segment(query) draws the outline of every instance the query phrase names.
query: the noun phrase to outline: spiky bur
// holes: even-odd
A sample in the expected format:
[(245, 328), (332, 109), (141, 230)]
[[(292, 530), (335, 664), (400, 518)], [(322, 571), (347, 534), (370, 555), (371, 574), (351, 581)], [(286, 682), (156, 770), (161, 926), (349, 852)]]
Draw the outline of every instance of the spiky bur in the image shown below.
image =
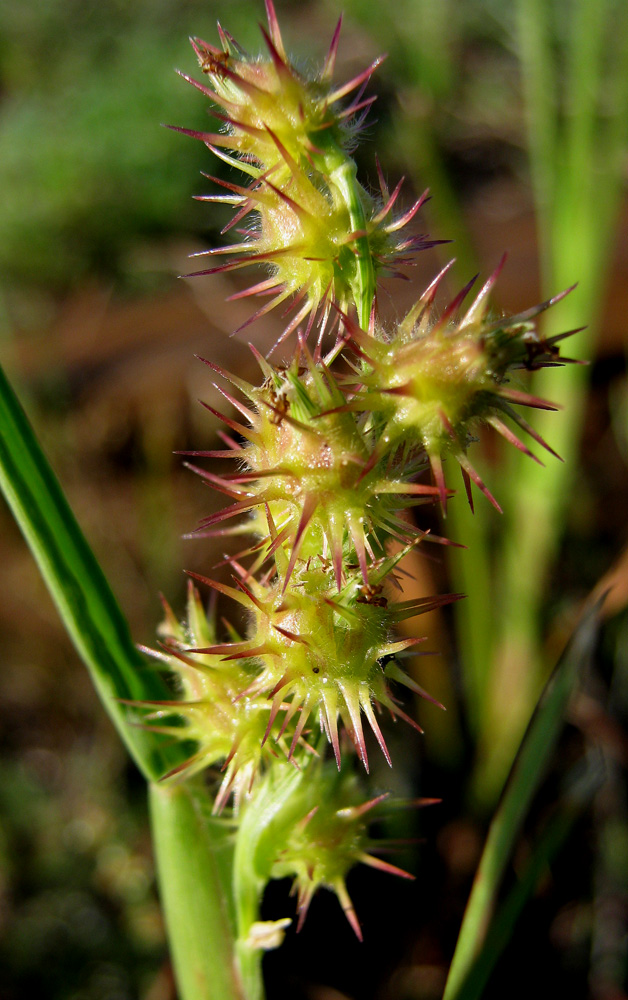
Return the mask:
[[(153, 653), (176, 679), (181, 700), (147, 705), (147, 723), (197, 745), (179, 777), (209, 766), (223, 769), (215, 810), (234, 800), (234, 879), (241, 958), (278, 943), (286, 922), (259, 922), (257, 905), (266, 880), (287, 875), (294, 879), (301, 923), (318, 886), (335, 890), (358, 937), (359, 926), (346, 890), (346, 873), (358, 861), (393, 870), (373, 856), (365, 822), (381, 799), (364, 800), (345, 771), (351, 742), (368, 770), (365, 720), (390, 763), (379, 714), (408, 719), (393, 695), (393, 682), (426, 696), (395, 661), (420, 640), (395, 637), (398, 622), (454, 600), (457, 595), (393, 602), (387, 590), (402, 554), (427, 535), (404, 520), (402, 508), (448, 497), (442, 462), (450, 454), (461, 464), (469, 495), (471, 479), (493, 500), (465, 454), (480, 424), (487, 422), (522, 451), (529, 451), (503, 420), (508, 417), (546, 447), (512, 405), (552, 406), (511, 386), (512, 372), (561, 362), (555, 340), (543, 340), (533, 320), (551, 301), (518, 316), (492, 321), (486, 309), (496, 271), (463, 316), (462, 305), (470, 284), (436, 316), (434, 301), (443, 271), (392, 334), (380, 328), (375, 301), (376, 272), (404, 262), (410, 252), (430, 244), (424, 238), (398, 235), (420, 207), (423, 197), (400, 219), (393, 215), (400, 188), (390, 193), (380, 172), (381, 199), (375, 200), (358, 184), (350, 150), (370, 101), (361, 94), (375, 66), (340, 88), (331, 84), (340, 26), (321, 72), (306, 79), (287, 58), (271, 0), (266, 0), (268, 58), (252, 59), (220, 27), (221, 49), (195, 39), (193, 45), (210, 86), (189, 81), (217, 104), (225, 128), (218, 134), (186, 131), (247, 176), (248, 186), (218, 180), (225, 192), (203, 197), (234, 206), (233, 227), (245, 241), (209, 252), (227, 260), (198, 273), (236, 270), (257, 262), (268, 267), (268, 277), (235, 296), (261, 295), (266, 301), (252, 319), (281, 304), (294, 311), (277, 343), (298, 329), (298, 345), (292, 360), (279, 368), (259, 357), (264, 382), (258, 388), (205, 362), (236, 388), (222, 393), (240, 416), (222, 416), (226, 449), (193, 453), (194, 457), (236, 459), (234, 470), (221, 474), (195, 469), (232, 503), (200, 524), (199, 535), (251, 534), (245, 551), (225, 558), (235, 578), (233, 586), (200, 575), (197, 579), (240, 605), (247, 617), (240, 636), (227, 622), (225, 634), (206, 622), (195, 591), (191, 592), (185, 629), (168, 609), (161, 650)], [(338, 324), (337, 340), (325, 355), (324, 333)], [(436, 486), (415, 481), (430, 465)], [(311, 355), (305, 343), (316, 322), (317, 337)], [(325, 761), (325, 737), (333, 749), (335, 762)], [(329, 369), (343, 352), (345, 365)]]
[[(188, 591), (187, 621), (181, 625), (165, 601), (165, 617), (160, 629), (160, 650), (144, 649), (148, 654), (158, 660), (162, 668), (175, 678), (177, 697), (172, 700), (139, 704), (145, 712), (144, 724), (155, 730), (197, 745), (188, 760), (163, 778), (188, 777), (207, 767), (220, 766), (223, 775), (215, 800), (215, 811), (220, 812), (233, 792), (237, 811), (241, 797), (249, 792), (263, 761), (278, 750), (263, 745), (271, 706), (263, 696), (241, 698), (242, 693), (250, 686), (257, 670), (245, 661), (227, 663), (218, 648), (215, 653), (197, 652), (200, 647), (216, 647), (215, 625), (203, 609), (198, 592), (191, 584)], [(280, 749), (286, 757), (289, 751), (284, 740), (277, 738)]]
[[(379, 455), (375, 436), (365, 426), (366, 420), (347, 409), (347, 398), (322, 360), (316, 364), (302, 341), (299, 356), (286, 368), (277, 368), (258, 356), (265, 380), (259, 389), (205, 362), (235, 385), (245, 402), (223, 393), (247, 420), (247, 426), (222, 415), (227, 428), (246, 439), (242, 446), (226, 434), (229, 450), (194, 453), (208, 457), (235, 457), (246, 467), (220, 476), (195, 468), (210, 484), (228, 495), (234, 503), (203, 521), (202, 532), (224, 534), (231, 530), (221, 523), (254, 510), (256, 516), (243, 527), (259, 536), (240, 557), (253, 556), (253, 566), (246, 570), (235, 556), (229, 560), (235, 572), (235, 588), (196, 574), (196, 578), (239, 603), (248, 614), (245, 637), (222, 641), (202, 623), (196, 597), (191, 597), (186, 633), (169, 616), (163, 657), (179, 676), (185, 703), (180, 712), (186, 727), (173, 733), (196, 739), (199, 749), (183, 770), (189, 772), (223, 761), (226, 772), (216, 802), (220, 810), (233, 787), (238, 802), (277, 743), (291, 761), (313, 725), (324, 729), (340, 767), (342, 730), (347, 732), (365, 768), (369, 767), (362, 719), (366, 718), (389, 764), (389, 755), (375, 712), (383, 708), (414, 725), (391, 694), (390, 682), (397, 682), (429, 698), (398, 666), (394, 656), (413, 646), (419, 638), (397, 640), (393, 632), (400, 621), (455, 600), (452, 595), (394, 603), (383, 592), (403, 554), (424, 536), (399, 517), (403, 507), (435, 498), (437, 488), (409, 481), (421, 469), (421, 462), (397, 462), (394, 454)], [(404, 546), (393, 557), (385, 554), (391, 537)], [(158, 717), (174, 711), (174, 705), (152, 706)]]
[(572, 288), (520, 314), (492, 319), (488, 313), (489, 295), (505, 262), (505, 256), (464, 314), (461, 308), (475, 278), (437, 314), (435, 310), (436, 291), (453, 260), (440, 272), (391, 335), (379, 328), (371, 336), (346, 317), (347, 345), (359, 358), (358, 385), (349, 407), (357, 413), (370, 415), (369, 427), (377, 433), (379, 454), (392, 451), (402, 443), (407, 448), (417, 448), (427, 455), (444, 509), (447, 495), (442, 459), (451, 454), (460, 464), (470, 505), (472, 480), (498, 510), (502, 510), (466, 456), (481, 424), (489, 424), (505, 439), (534, 460), (540, 462), (504, 420), (508, 418), (554, 456), (559, 457), (512, 405), (557, 410), (554, 404), (523, 391), (513, 380), (513, 372), (576, 362), (560, 356), (557, 343), (570, 333), (545, 340), (533, 320), (542, 312), (563, 298)]
[[(354, 866), (360, 863), (408, 879), (414, 878), (409, 873), (377, 856), (384, 843), (369, 834), (369, 827), (391, 809), (404, 808), (407, 804), (390, 800), (386, 793), (367, 799), (355, 776), (344, 769), (339, 772), (327, 763), (313, 759), (298, 780), (255, 838), (250, 836), (249, 843), (253, 850), (255, 864), (265, 877), (274, 879), (289, 878), (293, 879), (293, 892), (297, 897), (297, 931), (303, 926), (312, 898), (319, 889), (325, 888), (335, 893), (356, 936), (362, 941), (361, 928), (347, 889), (347, 875)], [(274, 797), (275, 775), (269, 775), (268, 789), (261, 787), (260, 796), (263, 804)], [(254, 828), (256, 803), (252, 802), (245, 807), (253, 815), (245, 815), (244, 824)], [(438, 800), (421, 800), (411, 804), (419, 806), (431, 804)], [(268, 817), (269, 811), (261, 810)]]
[[(272, 0), (266, 0), (268, 31), (262, 30), (269, 58), (252, 58), (219, 25), (220, 49), (199, 39), (191, 40), (201, 68), (211, 85), (207, 88), (185, 74), (181, 75), (218, 105), (217, 117), (225, 124), (222, 132), (209, 133), (180, 128), (176, 129), (204, 142), (218, 158), (237, 168), (250, 178), (247, 186), (212, 177), (227, 193), (202, 195), (199, 200), (233, 205), (236, 214), (224, 231), (234, 229), (246, 240), (205, 252), (211, 256), (228, 256), (229, 261), (193, 273), (204, 274), (236, 270), (251, 264), (263, 264), (271, 275), (235, 297), (254, 295), (269, 298), (244, 325), (288, 300), (294, 312), (277, 343), (307, 320), (308, 332), (318, 317), (318, 348), (334, 302), (345, 310), (355, 303), (363, 326), (367, 324), (375, 295), (376, 273), (384, 267), (393, 270), (410, 261), (414, 252), (434, 244), (425, 237), (401, 234), (426, 199), (424, 195), (402, 216), (393, 213), (402, 185), (390, 193), (380, 171), (381, 198), (374, 198), (357, 182), (355, 165), (349, 154), (373, 98), (363, 98), (364, 88), (380, 59), (344, 85), (335, 86), (332, 81), (340, 30), (339, 21), (322, 69), (310, 79), (298, 71), (285, 52)], [(334, 311), (331, 326), (338, 321)], [(346, 107), (343, 101), (353, 95)]]
[(393, 681), (433, 701), (399, 666), (394, 656), (420, 642), (420, 638), (396, 640), (392, 632), (399, 622), (455, 600), (453, 595), (387, 604), (381, 583), (399, 560), (398, 556), (383, 560), (372, 570), (367, 588), (356, 571), (340, 593), (332, 588), (328, 564), (320, 557), (299, 563), (297, 576), (286, 593), (280, 575), (270, 584), (254, 580), (236, 563), (241, 575), (234, 588), (201, 576), (197, 579), (241, 604), (249, 614), (248, 638), (243, 639), (229, 626), (230, 641), (218, 642), (213, 620), (206, 615), (197, 591), (190, 583), (186, 623), (181, 625), (166, 603), (159, 650), (144, 648), (175, 679), (176, 699), (135, 704), (145, 711), (144, 726), (196, 745), (189, 758), (163, 779), (187, 778), (204, 769), (218, 766), (223, 773), (213, 809), (220, 813), (233, 793), (236, 813), (258, 777), (277, 758), (296, 762), (296, 749), (316, 750), (306, 742), (308, 722), (318, 724), (332, 745), (338, 768), (341, 762), (339, 723), (346, 729), (367, 771), (368, 759), (361, 716), (365, 715), (389, 764), (391, 760), (374, 710), (383, 708), (421, 730), (399, 706), (389, 687)]
[(430, 502), (438, 492), (435, 487), (413, 481), (425, 467), (424, 455), (401, 464), (389, 453), (382, 455), (366, 420), (346, 411), (348, 399), (324, 363), (315, 364), (305, 348), (286, 369), (275, 368), (259, 357), (265, 379), (258, 389), (207, 361), (211, 368), (235, 384), (246, 399), (246, 404), (224, 393), (247, 421), (247, 426), (218, 414), (230, 428), (247, 439), (242, 447), (232, 440), (229, 452), (208, 452), (195, 455), (228, 455), (241, 461), (243, 469), (219, 476), (191, 465), (202, 477), (233, 500), (233, 504), (203, 520), (201, 530), (210, 535), (215, 526), (245, 512), (256, 512), (255, 520), (249, 523), (249, 530), (257, 530), (262, 540), (249, 551), (261, 552), (260, 562), (275, 551), (285, 591), (297, 560), (319, 554), (330, 561), (338, 590), (343, 584), (346, 563), (358, 562), (364, 585), (369, 583), (368, 563), (384, 556), (386, 543), (392, 537), (406, 545), (422, 535), (398, 516), (409, 504)]
[(387, 708), (393, 717), (403, 718), (418, 730), (416, 723), (402, 711), (390, 690), (390, 681), (398, 682), (423, 697), (430, 698), (399, 666), (394, 656), (420, 642), (420, 638), (395, 639), (393, 630), (400, 622), (455, 600), (455, 595), (389, 603), (382, 593), (382, 582), (390, 575), (400, 556), (383, 559), (370, 569), (368, 584), (365, 588), (359, 570), (348, 571), (349, 578), (339, 593), (332, 583), (329, 564), (320, 555), (298, 563), (288, 589), (280, 574), (267, 584), (257, 580), (241, 569), (234, 588), (204, 577), (197, 578), (242, 605), (250, 615), (246, 640), (200, 647), (189, 651), (194, 655), (222, 656), (226, 662), (256, 661), (259, 670), (240, 696), (258, 703), (259, 698), (266, 698), (267, 722), (261, 743), (285, 740), (287, 731), (291, 734), (289, 756), (291, 760), (308, 724), (318, 724), (332, 745), (338, 768), (341, 762), (339, 723), (346, 730), (366, 770), (369, 763), (361, 715), (367, 720), (389, 765), (390, 757), (374, 709)]

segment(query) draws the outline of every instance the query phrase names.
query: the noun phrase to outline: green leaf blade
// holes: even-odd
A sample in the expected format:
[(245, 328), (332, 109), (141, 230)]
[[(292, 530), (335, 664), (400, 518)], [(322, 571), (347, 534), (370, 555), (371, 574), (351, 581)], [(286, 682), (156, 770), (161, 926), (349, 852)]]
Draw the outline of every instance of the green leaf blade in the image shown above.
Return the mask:
[(560, 733), (568, 700), (578, 679), (589, 660), (597, 633), (599, 602), (588, 608), (543, 692), (519, 749), (498, 808), (493, 818), (468, 902), (442, 1000), (467, 1000), (467, 985), (478, 962), (484, 961), (489, 932), (501, 881), (532, 799), (539, 786)]
[(147, 701), (172, 696), (161, 676), (147, 665), (132, 641), (126, 621), (94, 555), (79, 527), (60, 486), (4, 373), (0, 369), (0, 487), (31, 550), (70, 637), (87, 667), (104, 706), (137, 765), (148, 779), (156, 780), (182, 760), (184, 750), (178, 745), (166, 745), (162, 737), (138, 725), (129, 725), (129, 708), (120, 701)]

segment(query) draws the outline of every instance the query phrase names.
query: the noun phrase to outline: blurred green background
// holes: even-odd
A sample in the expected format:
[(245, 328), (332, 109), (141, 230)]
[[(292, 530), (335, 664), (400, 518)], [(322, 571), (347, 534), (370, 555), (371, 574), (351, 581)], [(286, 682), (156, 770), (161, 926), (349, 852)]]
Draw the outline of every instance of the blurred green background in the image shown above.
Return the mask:
[[(336, 77), (346, 80), (383, 51), (389, 55), (369, 87), (379, 97), (358, 153), (361, 180), (376, 188), (375, 152), (391, 185), (406, 174), (405, 203), (429, 185), (433, 196), (417, 227), (455, 244), (421, 257), (406, 283), (386, 280), (380, 301), (384, 315), (401, 314), (450, 253), (459, 259), (452, 292), (479, 269), (484, 277), (510, 251), (498, 291), (500, 309), (519, 310), (578, 280), (574, 308), (556, 317), (559, 328), (590, 323), (590, 366), (571, 393), (575, 424), (563, 434), (570, 477), (559, 482), (566, 504), (531, 509), (533, 539), (548, 535), (530, 573), (525, 529), (482, 508), (472, 525), (462, 509), (440, 530), (469, 544), (466, 569), (443, 559), (416, 563), (423, 592), (478, 584), (466, 618), (435, 617), (426, 624), (440, 657), (420, 662), (420, 681), (449, 706), (446, 718), (422, 706), (423, 741), (397, 732), (394, 780), (399, 793), (443, 797), (443, 805), (412, 819), (403, 833), (424, 841), (400, 860), (419, 876), (413, 890), (368, 872), (351, 886), (370, 944), (360, 950), (328, 899), (314, 904), (305, 931), (267, 959), (270, 998), (432, 1000), (440, 995), (482, 840), (512, 750), (494, 717), (520, 728), (587, 595), (612, 570), (614, 582), (592, 676), (574, 703), (564, 740), (525, 831), (531, 839), (593, 745), (603, 755), (605, 774), (557, 860), (549, 866), (485, 997), (526, 995), (542, 963), (547, 993), (601, 998), (626, 996), (628, 901), (628, 832), (626, 788), (628, 689), (628, 561), (624, 556), (628, 494), (628, 269), (625, 103), (627, 35), (619, 4), (600, 3), (602, 23), (587, 22), (587, 2), (505, 5), (493, 0), (400, 0), (384, 9), (370, 0), (347, 0)], [(205, 147), (161, 127), (161, 123), (208, 129), (208, 102), (173, 72), (197, 73), (188, 34), (216, 41), (216, 16), (252, 53), (261, 49), (262, 3), (170, 0), (6, 0), (0, 17), (0, 355), (140, 642), (153, 643), (161, 591), (181, 611), (185, 567), (205, 574), (222, 556), (206, 542), (180, 538), (221, 501), (180, 465), (175, 449), (211, 447), (216, 429), (196, 398), (219, 403), (196, 352), (254, 375), (247, 336), (260, 347), (271, 343), (281, 318), (269, 317), (238, 339), (227, 336), (247, 312), (223, 299), (239, 287), (219, 277), (178, 280), (190, 266), (186, 256), (219, 241), (220, 213), (191, 199), (211, 187), (199, 171), (219, 171)], [(2, 507), (0, 617), (4, 665), (0, 677), (0, 999), (34, 995), (58, 1000), (171, 1000), (175, 997), (153, 877), (143, 788), (102, 712), (9, 514)], [(276, 4), (289, 50), (306, 70), (323, 57), (341, 9), (327, 0)], [(513, 510), (530, 493), (511, 463), (500, 487), (500, 449), (487, 437), (480, 463), (491, 489)], [(517, 632), (510, 614), (496, 620), (490, 594), (532, 607), (523, 652), (502, 647)], [(286, 913), (285, 885), (269, 893), (269, 916)], [(520, 658), (529, 690), (502, 686)], [(563, 372), (552, 372), (545, 394), (558, 399)], [(597, 64), (586, 44), (596, 33), (605, 58)], [(532, 596), (514, 590), (517, 566)], [(559, 86), (549, 86), (543, 44)], [(375, 772), (374, 781), (388, 788), (390, 775)], [(504, 697), (522, 710), (502, 713)]]

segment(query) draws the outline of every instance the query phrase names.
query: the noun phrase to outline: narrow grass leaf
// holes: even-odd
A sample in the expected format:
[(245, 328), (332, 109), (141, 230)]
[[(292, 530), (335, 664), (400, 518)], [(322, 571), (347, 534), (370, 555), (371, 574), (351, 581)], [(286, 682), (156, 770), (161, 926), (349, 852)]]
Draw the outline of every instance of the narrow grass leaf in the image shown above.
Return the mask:
[(470, 895), (442, 1000), (461, 1000), (469, 974), (486, 944), (488, 932), (502, 878), (532, 799), (541, 781), (561, 730), (566, 706), (578, 678), (588, 663), (596, 637), (600, 600), (588, 608), (543, 692), (520, 747), (504, 790), (503, 796), (490, 826), (486, 842)]
[(169, 698), (171, 694), (159, 674), (149, 667), (132, 642), (127, 624), (97, 561), (80, 529), (57, 480), (37, 441), (27, 418), (4, 374), (0, 369), (0, 487), (31, 550), (70, 637), (87, 667), (105, 707), (137, 765), (148, 779), (157, 779), (183, 759), (185, 751), (181, 744), (166, 743), (162, 737), (129, 723), (130, 708), (119, 700), (139, 701)]
[[(517, 921), (526, 903), (570, 836), (573, 826), (589, 805), (603, 778), (603, 763), (597, 753), (586, 764), (584, 770), (562, 798), (532, 848), (523, 869), (517, 873), (517, 880), (490, 922), (484, 943), (456, 996), (457, 1000), (481, 1000), (486, 986), (497, 962), (510, 941)], [(578, 762), (578, 768), (582, 771), (582, 762)]]

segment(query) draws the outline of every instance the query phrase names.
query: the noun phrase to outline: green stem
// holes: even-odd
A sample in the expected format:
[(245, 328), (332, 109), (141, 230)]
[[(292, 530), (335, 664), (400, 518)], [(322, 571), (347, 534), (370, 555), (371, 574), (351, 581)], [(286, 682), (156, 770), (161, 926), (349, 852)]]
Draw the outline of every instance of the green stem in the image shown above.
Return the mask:
[(356, 234), (351, 243), (351, 248), (355, 256), (355, 276), (350, 281), (360, 324), (363, 329), (368, 330), (376, 289), (375, 268), (367, 234), (367, 222), (364, 207), (365, 193), (357, 180), (357, 168), (355, 162), (343, 150), (330, 135), (317, 134), (316, 141), (318, 151), (313, 157), (315, 164), (332, 188), (336, 189), (348, 212), (351, 233)]
[(150, 785), (151, 817), (160, 890), (180, 1000), (258, 1000), (262, 993), (246, 991), (236, 961), (232, 917), (229, 907), (229, 873), (231, 866), (230, 830), (208, 815), (209, 804), (205, 791), (189, 783), (176, 785)]
[(261, 973), (262, 952), (254, 946), (251, 934), (252, 927), (259, 919), (259, 911), (262, 895), (270, 875), (282, 834), (275, 831), (277, 817), (292, 798), (305, 773), (286, 762), (273, 762), (261, 783), (257, 785), (255, 795), (243, 804), (240, 816), (234, 858), (234, 895), (236, 902), (237, 940), (237, 953), (248, 1000), (263, 1000)]
[(348, 210), (352, 232), (357, 233), (352, 245), (356, 258), (356, 272), (354, 296), (360, 324), (363, 329), (368, 329), (376, 288), (376, 281), (372, 255), (366, 231), (366, 219), (356, 175), (356, 165), (351, 159), (343, 155), (343, 162), (330, 170), (330, 179), (342, 194)]

